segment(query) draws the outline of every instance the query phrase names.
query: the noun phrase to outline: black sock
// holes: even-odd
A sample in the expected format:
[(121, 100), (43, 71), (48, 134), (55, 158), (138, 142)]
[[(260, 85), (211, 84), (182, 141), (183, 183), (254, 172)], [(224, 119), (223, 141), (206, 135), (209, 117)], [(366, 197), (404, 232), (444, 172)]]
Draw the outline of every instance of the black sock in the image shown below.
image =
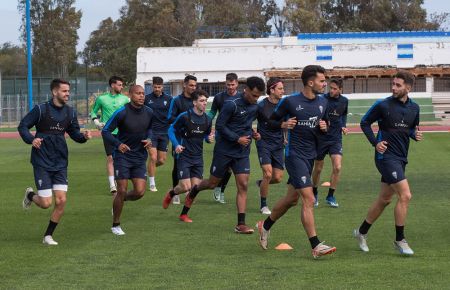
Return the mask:
[(311, 246), (312, 250), (313, 249), (318, 245), (320, 244), (320, 241), (317, 236), (314, 236), (310, 238), (309, 239)]
[(238, 213), (238, 225), (244, 225), (245, 223), (245, 215), (247, 214), (243, 213)]
[(335, 189), (334, 189), (330, 187), (328, 192), (328, 196), (326, 197), (332, 197), (334, 195)]
[(398, 225), (395, 226), (396, 230), (396, 241), (400, 241), (404, 239), (404, 226), (396, 226)]
[(36, 195), (34, 192), (30, 192), (27, 194), (27, 198), (29, 201), (33, 201), (33, 196)]
[(359, 229), (359, 233), (365, 235), (366, 235), (370, 228), (372, 224), (370, 224), (365, 220), (364, 220)]
[(273, 221), (270, 217), (270, 216), (265, 219), (267, 220), (265, 220), (263, 225), (264, 229), (268, 231), (272, 227), (275, 222), (276, 221)]
[(174, 161), (172, 173), (172, 180), (173, 188), (178, 184), (178, 180), (177, 163), (177, 159), (174, 155)]
[(266, 199), (268, 198), (264, 197), (260, 197), (260, 201), (261, 205), (260, 208), (266, 207), (267, 206), (267, 202)]
[(226, 171), (220, 183), (221, 188), (221, 192), (225, 192), (225, 190), (231, 176), (231, 172), (230, 171)]
[(318, 195), (318, 188), (317, 187), (313, 187), (313, 192), (315, 197), (319, 196)]
[(191, 189), (189, 193), (189, 194), (192, 199), (196, 199), (195, 198), (199, 192), (198, 187), (197, 185), (194, 185)]
[(181, 213), (181, 215), (187, 215), (190, 209), (191, 208), (189, 208), (185, 206), (184, 205)]
[(172, 198), (176, 195), (174, 191), (174, 189), (172, 189), (169, 193), (170, 197)]
[(49, 224), (46, 231), (44, 236), (48, 236), (48, 235), (52, 236), (55, 229), (58, 224), (57, 222), (53, 222), (51, 219), (49, 222)]
[(120, 225), (120, 221), (119, 223), (114, 223), (113, 222), (112, 227), (116, 227)]

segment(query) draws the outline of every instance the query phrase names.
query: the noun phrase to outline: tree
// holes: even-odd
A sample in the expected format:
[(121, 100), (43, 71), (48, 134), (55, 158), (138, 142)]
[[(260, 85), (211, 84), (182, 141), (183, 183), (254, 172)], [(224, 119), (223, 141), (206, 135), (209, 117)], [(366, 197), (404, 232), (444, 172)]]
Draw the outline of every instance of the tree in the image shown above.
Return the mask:
[[(31, 0), (30, 14), (32, 37), (33, 68), (36, 73), (41, 74), (55, 74), (64, 77), (68, 77), (70, 69), (75, 67), (76, 60), (77, 56), (76, 51), (76, 47), (78, 39), (77, 30), (79, 30), (82, 13), (73, 7), (75, 0)], [(19, 0), (18, 8), (23, 16), (21, 29), (24, 40), (26, 35), (25, 26), (25, 0)]]
[(26, 65), (25, 52), (23, 48), (19, 47), (7, 42), (0, 46), (0, 69), (3, 76), (7, 75), (11, 76), (16, 75), (26, 75)]

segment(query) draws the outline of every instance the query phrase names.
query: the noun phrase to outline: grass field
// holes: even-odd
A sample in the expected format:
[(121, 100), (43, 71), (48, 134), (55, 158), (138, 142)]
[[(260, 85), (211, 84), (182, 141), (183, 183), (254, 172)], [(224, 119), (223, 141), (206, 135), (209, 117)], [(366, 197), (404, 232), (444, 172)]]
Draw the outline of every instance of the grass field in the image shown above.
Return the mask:
[[(308, 241), (299, 220), (299, 207), (293, 208), (271, 228), (270, 250), (264, 251), (257, 245), (257, 235), (238, 235), (233, 232), (236, 218), (234, 185), (228, 187), (225, 206), (213, 201), (211, 192), (201, 192), (190, 214), (194, 222), (190, 224), (180, 223), (177, 218), (182, 206), (171, 206), (167, 211), (161, 208), (162, 198), (170, 183), (171, 160), (159, 170), (157, 181), (159, 193), (147, 192), (143, 199), (125, 204), (122, 222), (126, 235), (118, 238), (111, 233), (111, 200), (104, 171), (104, 154), (100, 138), (85, 144), (75, 144), (70, 140), (69, 189), (68, 202), (65, 214), (53, 237), (61, 244), (55, 247), (46, 247), (41, 243), (51, 210), (40, 210), (34, 204), (30, 211), (24, 212), (21, 205), (24, 189), (33, 183), (32, 169), (29, 163), (30, 147), (19, 140), (0, 140), (0, 194), (1, 198), (0, 289), (122, 288), (197, 289), (389, 289), (449, 289), (450, 234), (449, 219), (450, 191), (449, 134), (428, 133), (422, 143), (412, 144), (407, 174), (413, 193), (405, 235), (416, 254), (412, 257), (401, 257), (391, 246), (395, 236), (392, 205), (369, 232), (369, 253), (360, 252), (356, 242), (351, 236), (352, 229), (361, 223), (370, 204), (377, 195), (379, 176), (374, 166), (372, 148), (361, 134), (346, 136), (344, 146), (345, 152), (342, 181), (335, 195), (341, 206), (338, 210), (326, 207), (324, 201), (325, 189), (321, 189), (320, 206), (315, 212), (319, 238), (338, 248), (334, 255), (316, 260), (312, 258)], [(261, 176), (256, 157), (256, 149), (252, 148), (252, 171), (249, 191), (247, 221), (250, 226), (263, 217), (258, 211), (257, 189), (253, 182)], [(285, 193), (285, 183), (271, 187), (270, 206)], [(284, 252), (277, 251), (272, 248), (282, 242), (288, 242), (295, 250)], [(205, 156), (205, 169), (209, 169), (212, 147), (208, 147)], [(327, 172), (323, 177), (328, 177), (329, 165), (327, 160)]]

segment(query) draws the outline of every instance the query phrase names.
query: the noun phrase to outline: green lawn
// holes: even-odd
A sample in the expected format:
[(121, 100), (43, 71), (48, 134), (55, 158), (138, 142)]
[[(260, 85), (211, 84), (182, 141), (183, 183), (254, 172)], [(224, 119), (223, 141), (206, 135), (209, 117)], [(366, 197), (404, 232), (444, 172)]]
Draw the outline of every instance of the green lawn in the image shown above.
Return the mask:
[[(48, 222), (50, 210), (40, 210), (34, 204), (30, 211), (24, 212), (21, 205), (24, 189), (33, 183), (32, 169), (29, 163), (29, 146), (18, 140), (0, 140), (0, 194), (1, 198), (0, 289), (122, 288), (199, 289), (360, 289), (448, 289), (450, 284), (448, 272), (450, 257), (450, 229), (448, 225), (450, 198), (449, 134), (425, 133), (425, 142), (411, 145), (410, 162), (407, 171), (413, 193), (405, 235), (416, 253), (413, 257), (401, 257), (391, 246), (395, 235), (392, 204), (369, 232), (369, 253), (360, 252), (356, 242), (351, 236), (352, 229), (361, 223), (370, 204), (377, 195), (380, 178), (374, 166), (372, 148), (361, 134), (346, 136), (342, 181), (336, 193), (341, 208), (335, 210), (324, 205), (325, 189), (320, 192), (320, 206), (315, 212), (319, 238), (338, 248), (334, 255), (313, 260), (308, 241), (299, 220), (299, 207), (293, 208), (272, 227), (269, 250), (263, 251), (257, 244), (257, 235), (237, 235), (233, 231), (236, 221), (235, 186), (229, 186), (226, 195), (227, 204), (221, 205), (213, 201), (211, 192), (201, 192), (190, 214), (194, 223), (184, 224), (177, 219), (181, 206), (171, 206), (167, 211), (161, 208), (162, 198), (170, 183), (171, 160), (159, 170), (157, 181), (159, 193), (147, 193), (142, 200), (126, 203), (121, 223), (127, 235), (118, 238), (111, 233), (111, 202), (105, 174), (103, 146), (100, 139), (95, 139), (86, 144), (75, 144), (70, 140), (69, 189), (68, 202), (65, 214), (53, 237), (61, 244), (55, 247), (41, 245), (42, 237)], [(247, 221), (250, 226), (263, 217), (258, 211), (257, 189), (253, 182), (261, 176), (256, 157), (256, 149), (252, 148), (252, 171), (249, 191)], [(284, 183), (271, 187), (270, 206), (283, 194), (286, 187)], [(295, 250), (285, 252), (275, 251), (273, 247), (282, 242), (288, 242)], [(207, 147), (205, 167), (208, 173), (213, 147)], [(324, 177), (329, 175), (329, 164), (327, 160), (327, 171)]]

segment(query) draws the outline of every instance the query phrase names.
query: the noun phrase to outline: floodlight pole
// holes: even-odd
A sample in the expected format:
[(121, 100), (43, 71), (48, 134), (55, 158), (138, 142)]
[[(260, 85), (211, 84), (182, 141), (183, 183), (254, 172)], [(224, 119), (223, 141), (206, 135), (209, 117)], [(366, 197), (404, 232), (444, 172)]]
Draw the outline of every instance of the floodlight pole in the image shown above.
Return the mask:
[(31, 111), (33, 106), (33, 102), (32, 81), (32, 65), (31, 44), (31, 33), (30, 12), (30, 0), (26, 0), (26, 27), (27, 49), (27, 69), (28, 75), (27, 79), (28, 85), (28, 99), (29, 111)]

